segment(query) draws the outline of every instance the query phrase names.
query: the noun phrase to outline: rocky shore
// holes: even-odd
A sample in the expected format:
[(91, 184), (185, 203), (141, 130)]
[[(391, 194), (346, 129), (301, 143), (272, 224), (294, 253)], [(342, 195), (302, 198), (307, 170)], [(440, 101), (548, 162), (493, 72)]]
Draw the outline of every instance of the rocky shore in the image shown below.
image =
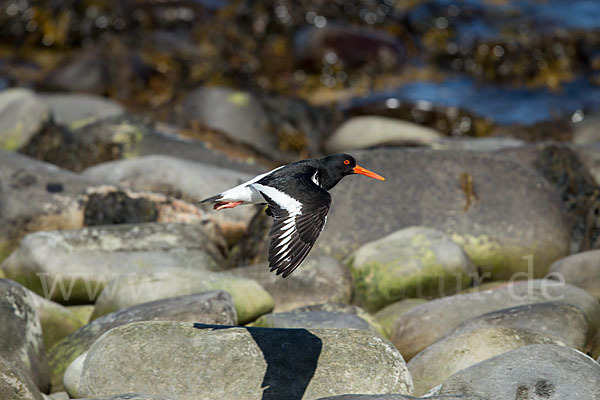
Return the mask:
[[(0, 400), (202, 400), (206, 399), (339, 400), (463, 399), (467, 400), (600, 399), (600, 66), (600, 8), (583, 0), (538, 2), (357, 1), (95, 1), (63, 1), (61, 7), (14, 0), (0, 8)], [(333, 199), (326, 226), (305, 262), (285, 280), (269, 271), (266, 261), (271, 219), (260, 204), (219, 211), (198, 202), (283, 163), (338, 152), (349, 152), (359, 164), (386, 177), (385, 183), (349, 176), (330, 191)]]

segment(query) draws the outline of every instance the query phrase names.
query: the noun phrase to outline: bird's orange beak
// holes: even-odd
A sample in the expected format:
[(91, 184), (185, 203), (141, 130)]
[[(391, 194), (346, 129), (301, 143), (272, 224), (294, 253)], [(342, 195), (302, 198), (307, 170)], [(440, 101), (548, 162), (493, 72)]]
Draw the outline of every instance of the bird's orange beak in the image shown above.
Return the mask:
[(357, 165), (352, 169), (355, 174), (359, 174), (383, 181), (385, 180), (385, 178), (375, 173)]

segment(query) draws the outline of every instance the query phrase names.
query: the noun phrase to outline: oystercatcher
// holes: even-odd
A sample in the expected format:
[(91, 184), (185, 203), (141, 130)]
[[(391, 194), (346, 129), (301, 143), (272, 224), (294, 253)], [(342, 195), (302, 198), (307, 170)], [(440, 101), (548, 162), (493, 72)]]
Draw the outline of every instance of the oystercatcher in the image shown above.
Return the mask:
[(270, 270), (287, 277), (300, 265), (307, 255), (324, 227), (331, 202), (329, 191), (346, 175), (359, 174), (384, 181), (383, 177), (357, 165), (353, 157), (346, 154), (335, 154), (319, 159), (308, 159), (282, 166), (252, 179), (233, 188), (201, 201), (201, 203), (214, 202), (214, 210), (232, 208), (242, 204), (269, 204), (265, 212), (275, 219), (270, 232), (269, 259)]

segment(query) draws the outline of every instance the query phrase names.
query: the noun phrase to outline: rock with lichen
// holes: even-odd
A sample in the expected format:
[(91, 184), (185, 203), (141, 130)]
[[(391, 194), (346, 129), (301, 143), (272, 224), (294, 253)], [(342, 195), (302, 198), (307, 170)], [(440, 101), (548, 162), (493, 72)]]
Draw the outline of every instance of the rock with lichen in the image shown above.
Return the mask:
[(144, 303), (99, 317), (59, 342), (48, 351), (48, 359), (51, 371), (51, 378), (52, 392), (63, 388), (63, 376), (72, 362), (81, 355), (88, 351), (94, 342), (103, 334), (113, 328), (130, 323), (141, 321), (182, 321), (221, 325), (237, 325), (237, 316), (231, 296), (223, 291), (210, 291), (194, 294), (167, 298), (150, 302)]
[(181, 270), (188, 269), (202, 271), (222, 269), (225, 265), (224, 251), (225, 243), (214, 225), (206, 224), (118, 224), (84, 228), (77, 230), (69, 230), (31, 233), (21, 241), (20, 245), (0, 266), (8, 278), (18, 281), (40, 295), (61, 303), (93, 303), (108, 282), (116, 278), (125, 279), (130, 276), (172, 269)]
[(27, 290), (17, 283), (7, 279), (0, 279), (0, 321), (0, 356), (30, 378), (41, 391), (47, 391), (49, 387), (49, 372), (42, 332), (42, 328), (37, 314), (35, 305)]
[(358, 164), (385, 177), (386, 181), (377, 181), (360, 176), (348, 177), (331, 190), (333, 204), (329, 212), (327, 224), (313, 250), (341, 258), (346, 257), (362, 245), (409, 226), (425, 226), (441, 231), (462, 247), (471, 260), (486, 276), (495, 279), (507, 279), (516, 273), (529, 274), (533, 277), (543, 277), (552, 262), (568, 254), (570, 245), (571, 225), (558, 193), (552, 185), (530, 168), (510, 158), (493, 154), (462, 151), (391, 148), (353, 152)]
[(369, 310), (374, 311), (401, 299), (418, 297), (429, 298), (451, 295), (470, 285), (471, 281), (477, 277), (477, 270), (461, 247), (445, 234), (432, 228), (420, 227), (410, 227), (395, 232), (380, 239), (365, 244), (350, 255), (350, 267), (354, 278), (355, 290), (354, 301)]
[(213, 220), (196, 205), (157, 193), (132, 191), (108, 185), (99, 185), (95, 182), (68, 171), (47, 163), (39, 162), (18, 154), (0, 151), (0, 202), (2, 209), (0, 216), (0, 260), (4, 259), (18, 246), (20, 241), (26, 234), (39, 231), (79, 229), (85, 226), (130, 223), (155, 222), (196, 222), (205, 221), (209, 225), (215, 224)]
[[(265, 394), (278, 398), (314, 399), (328, 395), (350, 393), (389, 392), (411, 394), (412, 383), (401, 355), (384, 339), (374, 333), (362, 330), (334, 329), (282, 329), (243, 327), (225, 327), (175, 322), (139, 322), (115, 328), (96, 341), (87, 354), (82, 370), (78, 392), (79, 396), (98, 397), (116, 393), (145, 391), (160, 394), (169, 394), (180, 399), (205, 398), (259, 398)], [(228, 376), (237, 376), (235, 380), (221, 379)], [(266, 380), (268, 387), (263, 386)]]

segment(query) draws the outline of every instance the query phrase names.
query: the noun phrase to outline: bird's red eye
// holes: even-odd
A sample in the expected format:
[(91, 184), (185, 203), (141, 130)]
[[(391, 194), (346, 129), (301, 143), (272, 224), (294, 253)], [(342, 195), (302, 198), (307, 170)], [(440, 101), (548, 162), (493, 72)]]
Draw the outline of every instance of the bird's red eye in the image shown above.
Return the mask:
[(347, 165), (351, 164), (350, 163), (350, 161), (348, 160), (344, 160), (344, 164)]

